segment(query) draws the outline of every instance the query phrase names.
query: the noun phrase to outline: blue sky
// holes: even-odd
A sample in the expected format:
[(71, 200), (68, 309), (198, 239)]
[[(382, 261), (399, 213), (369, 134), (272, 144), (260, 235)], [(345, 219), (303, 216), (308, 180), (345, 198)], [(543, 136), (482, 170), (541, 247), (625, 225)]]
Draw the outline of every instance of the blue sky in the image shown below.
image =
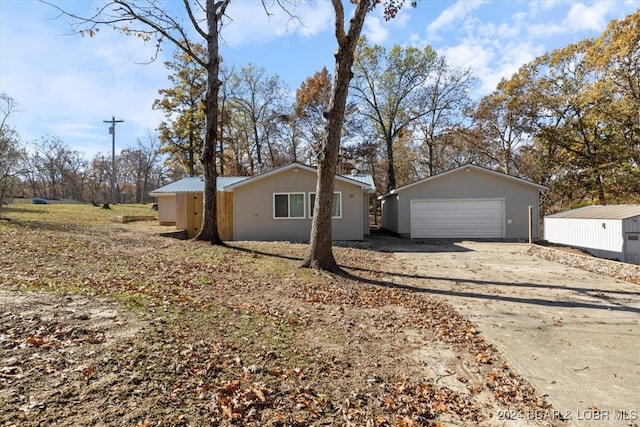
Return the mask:
[[(104, 121), (114, 116), (125, 121), (116, 127), (116, 151), (132, 146), (160, 124), (163, 116), (150, 108), (160, 89), (169, 87), (164, 61), (171, 59), (172, 47), (166, 44), (157, 62), (144, 65), (153, 55), (153, 47), (134, 37), (123, 36), (109, 29), (103, 29), (93, 38), (70, 35), (71, 27), (49, 6), (33, 0), (0, 0), (0, 90), (16, 100), (21, 109), (9, 119), (26, 143), (30, 143), (48, 135), (60, 139), (89, 158), (100, 152), (110, 154), (112, 141)], [(417, 8), (406, 7), (393, 21), (385, 22), (379, 9), (368, 15), (364, 32), (370, 42), (389, 47), (395, 44), (423, 47), (428, 43), (454, 66), (471, 67), (479, 82), (473, 94), (477, 97), (490, 93), (502, 77), (508, 77), (520, 67), (546, 51), (589, 37), (598, 37), (611, 19), (620, 19), (640, 8), (640, 0), (563, 1), (559, 0), (420, 0)], [(223, 30), (221, 52), (225, 65), (239, 67), (251, 62), (282, 78), (293, 94), (302, 82), (324, 66), (333, 73), (333, 53), (336, 47), (333, 31), (333, 12), (329, 0), (302, 3), (292, 11), (302, 23), (293, 22), (275, 7), (268, 18), (259, 0), (234, 0), (228, 10), (229, 20)], [(62, 8), (82, 13), (96, 7), (101, 1), (56, 1)], [(181, 2), (168, 3), (177, 8)]]

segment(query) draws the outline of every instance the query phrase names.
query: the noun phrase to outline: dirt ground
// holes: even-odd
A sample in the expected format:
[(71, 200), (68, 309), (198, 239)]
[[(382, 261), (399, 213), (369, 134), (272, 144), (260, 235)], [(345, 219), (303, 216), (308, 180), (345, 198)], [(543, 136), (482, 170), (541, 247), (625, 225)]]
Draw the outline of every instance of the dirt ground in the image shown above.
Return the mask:
[[(505, 358), (500, 343), (493, 344), (479, 318), (467, 311), (473, 323), (441, 295), (421, 292), (418, 285), (441, 283), (436, 277), (415, 277), (413, 264), (372, 241), (335, 247), (336, 258), (351, 277), (317, 274), (298, 268), (305, 244), (240, 242), (226, 248), (214, 248), (204, 243), (177, 241), (132, 225), (114, 224), (89, 231), (80, 228), (34, 227), (29, 229), (5, 224), (0, 244), (0, 425), (231, 425), (304, 426), (308, 425), (381, 426), (475, 425), (484, 426), (566, 426), (561, 414), (522, 375), (516, 359)], [(449, 277), (458, 277), (464, 266), (439, 271)]]

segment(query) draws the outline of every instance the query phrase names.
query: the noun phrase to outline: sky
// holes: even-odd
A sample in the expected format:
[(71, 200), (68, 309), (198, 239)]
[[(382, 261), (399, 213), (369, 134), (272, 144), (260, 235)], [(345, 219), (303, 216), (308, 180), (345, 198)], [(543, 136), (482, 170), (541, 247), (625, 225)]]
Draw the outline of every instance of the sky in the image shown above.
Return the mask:
[[(0, 0), (0, 90), (15, 100), (20, 108), (7, 119), (29, 146), (43, 138), (58, 138), (88, 159), (98, 154), (110, 155), (112, 140), (107, 121), (113, 117), (124, 122), (116, 124), (116, 154), (153, 134), (163, 118), (162, 113), (152, 109), (153, 101), (159, 98), (158, 89), (171, 87), (164, 62), (172, 59), (173, 47), (165, 43), (156, 61), (150, 62), (155, 52), (154, 44), (104, 28), (93, 37), (83, 37), (72, 33), (71, 25), (49, 5), (33, 0)], [(416, 8), (407, 7), (392, 21), (385, 22), (380, 7), (367, 16), (363, 33), (371, 44), (378, 44), (389, 48), (394, 45), (423, 47), (428, 44), (454, 67), (470, 68), (479, 81), (472, 95), (477, 99), (492, 92), (501, 78), (508, 78), (520, 67), (546, 52), (586, 38), (599, 36), (612, 19), (620, 19), (640, 9), (640, 0), (520, 0), (419, 0)], [(227, 11), (228, 18), (222, 30), (221, 55), (225, 66), (239, 68), (251, 63), (282, 79), (293, 95), (302, 82), (325, 66), (333, 74), (335, 46), (333, 6), (329, 0), (319, 0), (304, 2), (290, 11), (295, 20), (274, 5), (267, 16), (260, 0), (233, 0)], [(85, 14), (105, 2), (94, 0), (56, 0), (57, 4), (64, 10)], [(180, 15), (182, 2), (166, 0), (166, 4)]]

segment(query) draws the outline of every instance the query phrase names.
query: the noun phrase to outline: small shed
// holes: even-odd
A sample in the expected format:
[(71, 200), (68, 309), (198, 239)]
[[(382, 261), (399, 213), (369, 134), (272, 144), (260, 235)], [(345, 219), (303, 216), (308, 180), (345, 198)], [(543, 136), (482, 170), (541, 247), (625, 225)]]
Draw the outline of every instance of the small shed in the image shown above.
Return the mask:
[(529, 207), (532, 206), (532, 238), (538, 239), (539, 205), (539, 194), (545, 187), (523, 179), (473, 165), (466, 165), (398, 188), (380, 197), (382, 204), (382, 227), (403, 237), (416, 238), (451, 239), (527, 239), (529, 235)]
[[(151, 197), (157, 197), (158, 203), (158, 220), (161, 225), (176, 225), (177, 230), (186, 230), (188, 238), (194, 237), (199, 231), (202, 225), (203, 187), (204, 187), (203, 177), (188, 177), (160, 188), (150, 193)], [(222, 240), (233, 240), (233, 225), (232, 221), (233, 195), (222, 190), (227, 186), (246, 179), (249, 177), (217, 177), (217, 213), (219, 232)]]
[(544, 237), (548, 242), (561, 244), (581, 249), (595, 256), (635, 264), (640, 264), (640, 205), (594, 205), (546, 216), (544, 220)]

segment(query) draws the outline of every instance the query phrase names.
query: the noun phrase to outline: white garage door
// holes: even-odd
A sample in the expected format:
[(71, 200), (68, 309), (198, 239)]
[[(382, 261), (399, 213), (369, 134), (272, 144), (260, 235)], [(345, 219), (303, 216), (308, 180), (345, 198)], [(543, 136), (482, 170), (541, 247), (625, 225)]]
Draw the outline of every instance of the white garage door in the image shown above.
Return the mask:
[(411, 200), (410, 207), (410, 226), (411, 238), (504, 238), (504, 199), (449, 199), (447, 200)]

